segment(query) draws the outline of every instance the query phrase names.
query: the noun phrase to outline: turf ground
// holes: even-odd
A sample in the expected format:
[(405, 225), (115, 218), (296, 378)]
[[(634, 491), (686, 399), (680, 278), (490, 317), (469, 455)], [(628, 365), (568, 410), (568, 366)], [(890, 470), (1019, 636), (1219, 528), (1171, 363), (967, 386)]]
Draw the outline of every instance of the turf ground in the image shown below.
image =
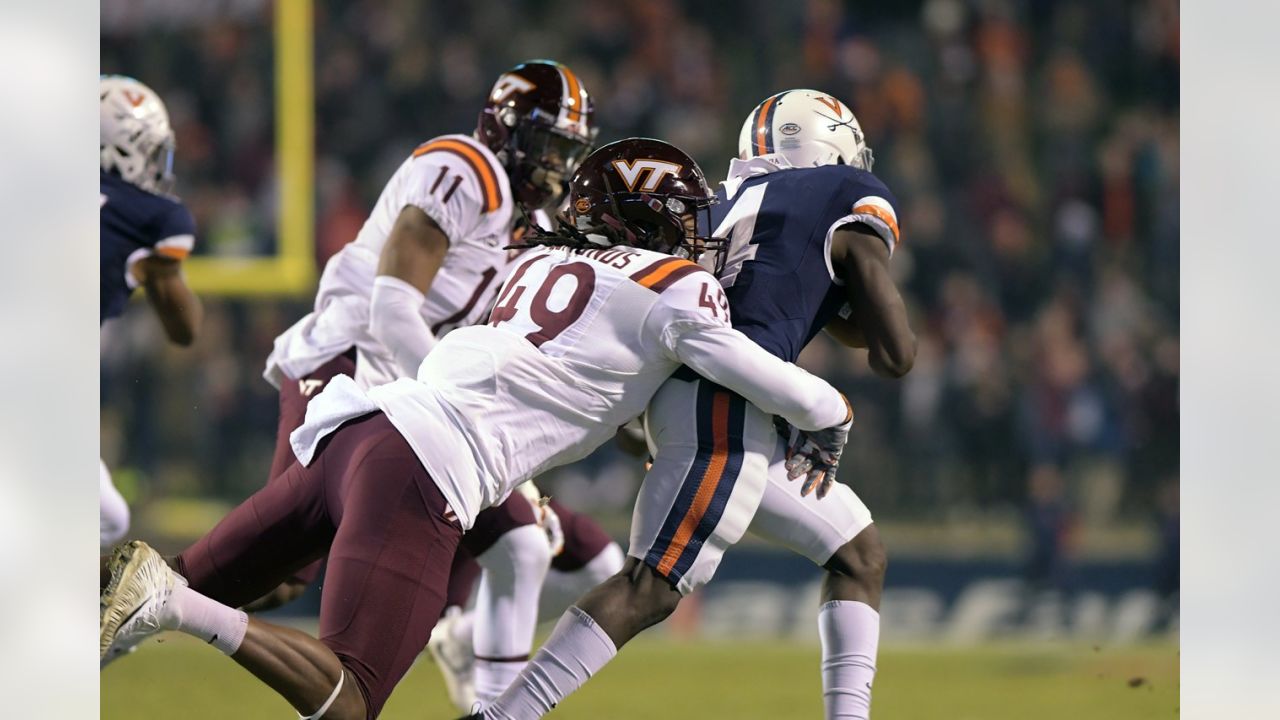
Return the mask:
[[(876, 720), (1140, 720), (1178, 717), (1178, 652), (1173, 643), (1116, 648), (1057, 644), (1022, 644), (963, 649), (886, 649), (881, 653), (875, 693)], [(688, 643), (642, 638), (635, 641), (588, 686), (565, 702), (551, 717), (570, 719), (661, 720), (680, 718), (748, 720), (821, 717), (817, 646), (786, 643)], [(102, 718), (112, 720), (149, 720), (153, 718), (267, 720), (296, 717), (285, 703), (240, 668), (194, 639), (170, 633), (161, 644), (153, 641), (132, 656), (111, 665), (102, 675)], [(435, 666), (425, 658), (414, 666), (381, 715), (387, 720), (418, 720), (457, 717), (447, 700)]]

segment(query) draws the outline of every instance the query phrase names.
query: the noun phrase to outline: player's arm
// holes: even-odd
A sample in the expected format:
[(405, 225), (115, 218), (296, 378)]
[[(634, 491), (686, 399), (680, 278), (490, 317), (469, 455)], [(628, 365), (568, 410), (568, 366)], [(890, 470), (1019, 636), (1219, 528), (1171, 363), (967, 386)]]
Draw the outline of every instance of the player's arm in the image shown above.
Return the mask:
[(844, 396), (826, 382), (771, 354), (731, 326), (729, 306), (719, 282), (709, 273), (686, 261), (671, 259), (677, 266), (662, 268), (670, 279), (645, 324), (669, 358), (685, 365), (703, 377), (736, 392), (765, 412), (782, 416), (799, 429), (816, 430), (842, 424), (850, 420), (851, 410)]
[(905, 304), (889, 272), (889, 250), (881, 236), (860, 229), (858, 223), (836, 229), (832, 239), (831, 250), (832, 263), (845, 283), (852, 312), (850, 322), (836, 328), (835, 337), (842, 339), (838, 332), (844, 331), (844, 338), (855, 339), (851, 330), (859, 330), (869, 354), (869, 364), (873, 371), (882, 376), (895, 378), (904, 376), (913, 366), (917, 346), (915, 336), (910, 327)]
[(134, 276), (145, 288), (146, 297), (156, 313), (170, 341), (184, 347), (193, 344), (203, 317), (202, 303), (186, 283), (179, 259), (162, 255), (152, 255), (135, 262), (131, 269)]
[(730, 327), (695, 326), (680, 333), (675, 349), (679, 360), (703, 377), (737, 393), (766, 413), (779, 415), (801, 430), (817, 430), (848, 423), (852, 418), (852, 410), (844, 396), (825, 381), (767, 352), (740, 332)]
[(438, 223), (418, 207), (410, 205), (403, 208), (396, 220), (382, 251), (371, 297), (369, 331), (374, 338), (392, 353), (404, 376), (412, 376), (435, 343), (435, 337), (421, 313), (421, 307), (449, 248), (449, 239)]
[(493, 222), (501, 200), (495, 171), (476, 150), (460, 139), (430, 141), (419, 147), (398, 173), (403, 205), (382, 250), (371, 298), (369, 333), (393, 354), (402, 376), (413, 377), (437, 339), (420, 311), (451, 244), (465, 242), (483, 222)]

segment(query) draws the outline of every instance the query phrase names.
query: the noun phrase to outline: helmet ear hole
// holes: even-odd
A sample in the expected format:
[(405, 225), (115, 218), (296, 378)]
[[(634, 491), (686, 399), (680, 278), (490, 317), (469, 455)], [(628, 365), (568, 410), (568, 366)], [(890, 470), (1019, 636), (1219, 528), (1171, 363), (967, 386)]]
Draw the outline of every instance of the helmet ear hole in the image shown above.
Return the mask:
[(518, 117), (516, 112), (513, 108), (507, 107), (501, 109), (498, 114), (499, 121), (508, 127), (515, 127), (518, 121)]

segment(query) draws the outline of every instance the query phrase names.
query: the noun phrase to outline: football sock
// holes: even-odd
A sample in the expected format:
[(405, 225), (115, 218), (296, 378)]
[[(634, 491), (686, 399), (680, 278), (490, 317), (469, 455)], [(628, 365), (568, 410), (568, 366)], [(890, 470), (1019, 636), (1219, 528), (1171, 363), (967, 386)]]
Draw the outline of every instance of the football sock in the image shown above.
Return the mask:
[(123, 539), (129, 528), (130, 513), (127, 503), (112, 482), (110, 474), (104, 463), (100, 459), (100, 491), (99, 495), (100, 515), (100, 549), (105, 553), (114, 545)]
[(855, 601), (829, 601), (821, 607), (818, 620), (822, 649), (821, 669), (825, 715), (826, 720), (868, 720), (879, 635), (879, 614), (867, 604)]
[(511, 685), (521, 671), (528, 663), (528, 656), (522, 658), (510, 660), (502, 659), (487, 659), (478, 657), (475, 662), (473, 673), (476, 698), (483, 706), (489, 704)]
[(590, 616), (575, 606), (571, 606), (562, 617), (546, 642), (506, 691), (484, 711), (482, 717), (491, 720), (531, 720), (542, 717), (608, 663), (618, 653), (614, 643)]
[(246, 613), (219, 603), (185, 586), (178, 586), (165, 604), (161, 624), (167, 629), (177, 630), (197, 637), (212, 645), (225, 654), (232, 655), (239, 649), (247, 631), (248, 617)]

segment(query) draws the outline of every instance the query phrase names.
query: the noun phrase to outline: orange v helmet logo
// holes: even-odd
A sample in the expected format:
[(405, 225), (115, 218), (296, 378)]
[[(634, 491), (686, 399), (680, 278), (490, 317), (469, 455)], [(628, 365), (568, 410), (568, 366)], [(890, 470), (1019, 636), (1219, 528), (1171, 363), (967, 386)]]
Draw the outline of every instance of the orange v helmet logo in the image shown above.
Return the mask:
[(501, 75), (495, 84), (490, 96), (490, 100), (495, 103), (503, 103), (513, 95), (527, 93), (535, 87), (534, 83), (523, 77), (510, 73)]
[(138, 107), (147, 97), (142, 93), (126, 89), (122, 91), (126, 99), (131, 105), (133, 107)]
[(818, 96), (817, 100), (832, 110), (838, 119), (843, 119), (843, 106), (841, 102), (829, 96)]
[[(612, 162), (613, 166), (626, 184), (629, 191), (636, 191), (638, 186), (640, 192), (655, 192), (665, 176), (678, 174), (683, 168), (680, 164), (664, 161), (649, 159), (640, 159), (629, 162), (619, 159)], [(642, 174), (647, 172), (647, 176), (642, 183), (640, 181)]]

